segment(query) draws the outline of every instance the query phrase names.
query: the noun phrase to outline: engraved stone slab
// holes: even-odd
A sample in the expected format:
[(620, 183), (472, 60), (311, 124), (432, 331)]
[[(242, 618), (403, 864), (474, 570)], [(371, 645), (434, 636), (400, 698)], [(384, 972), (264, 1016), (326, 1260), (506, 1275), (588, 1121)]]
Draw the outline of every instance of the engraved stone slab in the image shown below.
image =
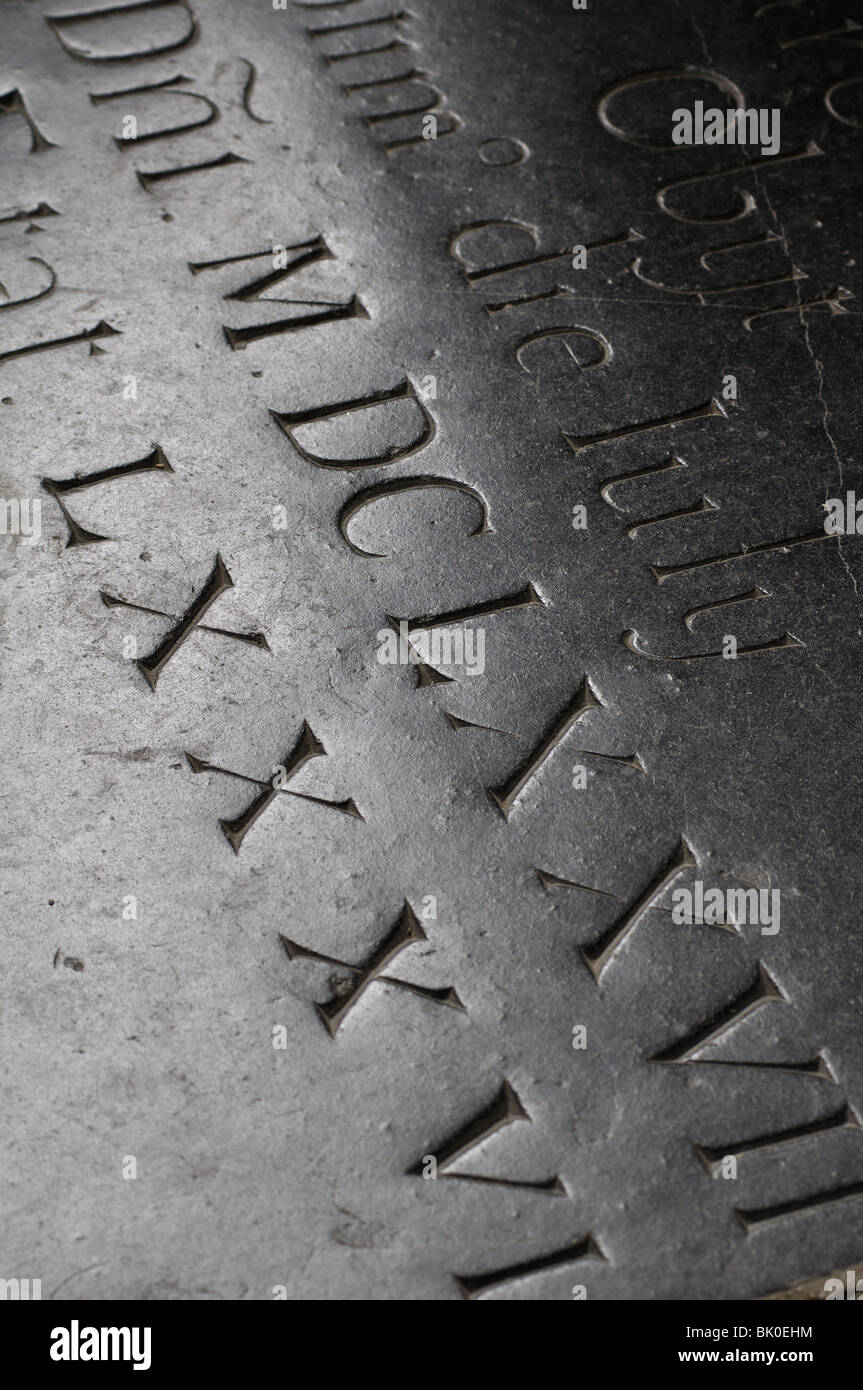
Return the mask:
[[(825, 531), (825, 502), (863, 489), (859, 432), (859, 40), (842, 5), (524, 4), (417, 0), (408, 15), (377, 2), (107, 6), (3, 0), (0, 242), (5, 744), (2, 1033), (7, 1077), (0, 1176), (6, 1221), (1, 1277), (42, 1278), (44, 1298), (336, 1300), (759, 1298), (859, 1264), (863, 1177), (858, 751), (863, 536)], [(782, 112), (779, 150), (673, 144), (672, 111), (697, 103)]]

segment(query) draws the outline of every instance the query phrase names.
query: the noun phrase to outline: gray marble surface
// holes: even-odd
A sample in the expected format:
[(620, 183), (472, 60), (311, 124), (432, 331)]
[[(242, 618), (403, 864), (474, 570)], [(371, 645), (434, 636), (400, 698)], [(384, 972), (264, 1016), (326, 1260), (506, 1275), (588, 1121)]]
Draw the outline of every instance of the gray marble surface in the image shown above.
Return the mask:
[[(370, 0), (335, 6), (203, 0), (196, 40), (161, 57), (93, 60), (182, 41), (190, 20), (180, 5), (52, 29), (45, 17), (81, 12), (67, 0), (3, 0), (1, 144), (4, 213), (54, 211), (0, 222), (0, 279), (10, 299), (49, 295), (0, 312), (1, 495), (41, 501), (41, 536), (2, 538), (3, 607), (2, 1276), (42, 1278), (44, 1296), (101, 1299), (459, 1300), (459, 1277), (510, 1269), (573, 1247), (573, 1260), (490, 1286), (489, 1300), (659, 1299), (756, 1297), (860, 1260), (863, 1181), (860, 904), (861, 537), (824, 535), (824, 502), (863, 485), (854, 437), (859, 415), (860, 44), (854, 29), (832, 38), (854, 6), (687, 3), (413, 0), (407, 21), (312, 34), (392, 12)], [(484, 632), (484, 671), (445, 667), (452, 682), (418, 686), (416, 669), (377, 659), (387, 619), (467, 610), (481, 613), (449, 630)], [(726, 98), (717, 73), (755, 107), (782, 111), (781, 154), (670, 145), (671, 110)], [(406, 944), (381, 973), (428, 990), (454, 989), (463, 1008), (373, 981), (331, 1036), (314, 1004), (347, 995), (358, 975), (285, 949), (281, 940), (360, 967), (398, 927), (407, 900), (426, 939)], [(671, 892), (694, 883), (781, 892), (780, 930), (674, 923)], [(194, 629), (149, 686), (141, 667), (204, 589), (219, 554), (232, 580), (202, 623), (266, 638), (267, 647)], [(523, 1112), (430, 1181), (410, 1172), (488, 1109), (508, 1081)], [(234, 853), (219, 821), (240, 817), (295, 747), (306, 722), (326, 752), (301, 766), (275, 797)], [(426, 423), (412, 395), (297, 427), (302, 450), (286, 434), (284, 416), (388, 393), (409, 382), (436, 426), (431, 442), (402, 457)], [(40, 485), (144, 460), (158, 444), (168, 465), (59, 494), (77, 525), (108, 540), (74, 546), (56, 495)], [(774, 994), (683, 1061), (654, 1062), (746, 996), (761, 967)], [(421, 140), (422, 115), (375, 121), (429, 93), (382, 80), (415, 68), (431, 74), (440, 94), (437, 140)], [(195, 132), (140, 139), (212, 111), (173, 92), (91, 99), (183, 75), (219, 116)], [(274, 245), (326, 249), (260, 298), (229, 298), (269, 272)], [(457, 480), (485, 502), (463, 490), (414, 488), (377, 497), (351, 519), (347, 546), (338, 519), (358, 491), (420, 476)], [(332, 311), (346, 315), (231, 347), (223, 331)], [(742, 1154), (746, 1142), (828, 1120), (848, 1104), (848, 1123)], [(739, 1156), (737, 1178), (711, 1177), (694, 1144)], [(116, 335), (9, 356), (106, 323)], [(232, 162), (147, 183), (139, 177), (223, 158)], [(526, 779), (505, 816), (488, 792)], [(661, 886), (683, 838), (694, 863)], [(187, 755), (254, 780), (192, 770)], [(265, 253), (193, 275), (189, 265)], [(602, 1259), (576, 1258), (589, 1232)], [(533, 584), (534, 602), (499, 605)], [(117, 147), (132, 114), (139, 139)], [(363, 819), (323, 804), (352, 800)]]

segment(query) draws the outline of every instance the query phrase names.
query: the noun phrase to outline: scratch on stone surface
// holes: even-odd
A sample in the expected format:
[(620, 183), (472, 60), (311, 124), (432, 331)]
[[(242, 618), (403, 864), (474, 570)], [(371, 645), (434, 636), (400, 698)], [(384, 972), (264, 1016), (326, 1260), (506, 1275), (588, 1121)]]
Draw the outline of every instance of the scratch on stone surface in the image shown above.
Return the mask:
[(73, 1279), (91, 1270), (104, 1267), (103, 1262), (98, 1262), (74, 1271), (60, 1282), (47, 1296), (47, 1301), (51, 1301), (62, 1288)]
[[(830, 445), (839, 475), (839, 490), (840, 496), (845, 490), (844, 471), (838, 448), (830, 427), (830, 412), (824, 389), (825, 383), (823, 366), (820, 360), (815, 354), (811, 344), (809, 327), (804, 311), (800, 308), (800, 317), (804, 332), (804, 338), (807, 350), (816, 370), (818, 384), (817, 395), (822, 408), (822, 423), (824, 432)], [(847, 560), (842, 547), (842, 533), (837, 531), (837, 546), (841, 562), (851, 581), (855, 594), (859, 598), (859, 591), (856, 578)], [(799, 286), (795, 284), (795, 288), (799, 301), (800, 293)]]
[[(699, 302), (695, 299), (686, 299), (682, 297), (661, 299), (657, 298), (652, 299), (590, 294), (572, 294), (567, 301), (573, 304), (582, 303), (597, 305), (606, 303), (632, 305), (664, 309), (709, 311), (715, 314), (754, 313), (764, 308), (762, 304), (736, 302), (724, 304)], [(845, 315), (855, 316), (855, 311), (846, 308)]]
[(114, 759), (122, 761), (141, 762), (151, 762), (155, 759), (152, 748), (145, 746), (140, 748), (133, 749), (128, 752), (88, 748), (81, 751), (84, 756)]
[(834, 690), (839, 691), (841, 690), (839, 683), (832, 677), (810, 653), (810, 658), (814, 667), (824, 679)]
[[(712, 70), (714, 67), (714, 63), (706, 41), (705, 35), (694, 16), (690, 16), (693, 27), (695, 30), (705, 58), (708, 65)], [(680, 0), (677, 0), (678, 8), (680, 8)]]
[[(812, 347), (809, 325), (802, 303), (800, 281), (794, 281), (793, 286), (798, 305), (798, 312), (807, 353), (815, 369), (817, 381), (817, 394), (822, 410), (822, 427), (829, 444), (838, 472), (840, 493), (844, 492), (844, 470), (836, 441), (830, 427), (830, 412), (825, 393), (825, 379), (823, 365)], [(760, 184), (757, 173), (755, 177), (770, 212), (782, 238), (783, 244), (790, 258), (789, 244), (784, 227), (771, 202), (766, 188)], [(858, 584), (842, 548), (842, 532), (837, 532), (837, 547), (841, 562), (851, 582), (855, 595), (859, 598)]]

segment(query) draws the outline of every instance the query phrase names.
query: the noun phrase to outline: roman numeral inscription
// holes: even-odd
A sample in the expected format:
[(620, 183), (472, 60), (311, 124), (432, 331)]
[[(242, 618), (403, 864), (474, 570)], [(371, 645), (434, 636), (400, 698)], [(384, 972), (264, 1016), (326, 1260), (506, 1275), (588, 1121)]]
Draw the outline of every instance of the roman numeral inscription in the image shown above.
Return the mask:
[(646, 775), (646, 768), (639, 754), (635, 753), (627, 755), (615, 755), (581, 748), (580, 752), (585, 756), (598, 759), (622, 767), (627, 767)]
[(505, 781), (496, 787), (487, 789), (490, 796), (498, 807), (505, 819), (509, 819), (517, 800), (572, 727), (589, 711), (604, 706), (585, 675), (572, 701), (564, 708), (544, 735), (535, 749), (514, 771)]
[[(174, 625), (165, 638), (149, 656), (135, 661), (154, 693), (166, 666), (189, 636), (198, 629), (237, 640), (269, 652), (270, 648), (263, 633), (241, 633), (231, 630), (202, 624), (201, 620), (204, 614), (220, 595), (233, 586), (233, 581), (220, 555), (217, 555), (214, 566), (203, 588), (182, 616), (177, 618), (163, 610), (131, 602), (102, 590), (99, 597), (107, 608), (123, 607), (147, 613), (170, 618)], [(97, 536), (96, 540), (105, 539)]]
[(721, 1067), (734, 1067), (799, 1076), (810, 1076), (827, 1081), (833, 1085), (839, 1085), (838, 1080), (831, 1070), (828, 1062), (821, 1051), (816, 1051), (811, 1058), (804, 1061), (772, 1062), (717, 1058), (691, 1058), (699, 1065)]
[(660, 872), (650, 883), (621, 917), (605, 930), (590, 944), (581, 948), (581, 953), (596, 982), (600, 982), (603, 972), (648, 909), (654, 905), (655, 901), (676, 878), (688, 868), (698, 866), (697, 857), (685, 837), (681, 836), (678, 845)]
[[(259, 299), (265, 291), (306, 267), (319, 261), (336, 259), (321, 235), (284, 248), (285, 257), (290, 252), (296, 253), (289, 263), (249, 282), (239, 289), (223, 295), (225, 299), (246, 302)], [(257, 252), (241, 253), (211, 261), (188, 263), (190, 271), (196, 275), (204, 271), (266, 257), (273, 258), (276, 254), (271, 247)]]
[[(404, 378), (396, 387), (351, 400), (295, 412), (269, 412), (303, 458), (319, 467), (334, 469), (356, 469), (389, 465), (425, 448), (435, 437), (436, 423), (417, 394), (409, 379)], [(296, 437), (299, 427), (332, 419), (338, 416), (363, 410), (384, 409), (408, 401), (418, 414), (418, 432), (404, 444), (394, 444), (377, 454), (356, 458), (333, 458), (310, 452)], [(397, 419), (403, 418), (399, 412)]]
[(428, 475), (419, 476), (395, 480), (376, 485), (355, 494), (346, 502), (339, 517), (339, 529), (348, 546), (356, 553), (367, 558), (385, 558), (384, 554), (364, 550), (352, 541), (348, 532), (348, 525), (351, 519), (367, 506), (385, 497), (398, 495), (404, 492), (427, 489), (450, 489), (462, 492), (476, 500), (481, 507), (481, 520), (475, 529), (469, 533), (470, 537), (493, 533), (488, 505), (481, 493), (469, 485), (458, 480)]
[[(267, 651), (271, 650), (264, 634), (259, 632), (255, 633), (244, 633), (199, 623), (196, 630), (226, 637), (256, 646)], [(175, 623), (181, 621), (178, 617), (159, 609), (127, 601), (106, 591), (100, 590), (100, 597), (104, 605), (109, 608), (122, 607), (156, 616), (168, 618)]]
[(766, 1207), (750, 1209), (735, 1209), (735, 1214), (747, 1235), (786, 1217), (800, 1214), (828, 1206), (836, 1205), (863, 1196), (863, 1181), (808, 1195), (801, 1198)]
[[(20, 209), (8, 215), (0, 217), (0, 226), (22, 221), (26, 221), (38, 217), (56, 216), (61, 215), (47, 203), (43, 201), (30, 210)], [(35, 233), (45, 230), (31, 222), (29, 226), (25, 229), (25, 233)]]
[(774, 1002), (788, 1004), (789, 1000), (772, 978), (764, 965), (759, 962), (753, 982), (737, 996), (719, 1010), (703, 1024), (695, 1028), (691, 1033), (650, 1058), (653, 1062), (680, 1063), (702, 1060), (694, 1055), (704, 1048), (721, 1040), (742, 1021), (764, 1005)]
[(728, 1157), (738, 1158), (742, 1155), (770, 1151), (809, 1138), (837, 1130), (848, 1129), (861, 1130), (861, 1124), (847, 1102), (824, 1119), (763, 1135), (725, 1147), (712, 1147), (694, 1143), (695, 1151), (709, 1174), (714, 1178), (722, 1169), (724, 1160)]
[(136, 664), (154, 692), (160, 677), (168, 663), (199, 624), (204, 614), (220, 595), (233, 586), (233, 581), (220, 555), (217, 555), (214, 566), (203, 588), (180, 619), (154, 651), (148, 657), (137, 659)]
[(13, 89), (0, 95), (0, 118), (7, 116), (20, 115), (26, 124), (31, 136), (30, 154), (37, 154), (56, 147), (54, 143), (46, 138), (38, 128), (30, 112), (24, 97), (18, 89)]
[[(358, 296), (353, 296), (347, 301), (331, 305), (324, 309), (301, 316), (279, 320), (270, 323), (237, 328), (224, 327), (225, 337), (232, 349), (239, 350), (251, 342), (282, 333), (297, 331), (347, 319), (369, 319), (370, 315)], [(301, 305), (304, 301), (294, 300), (285, 302)]]
[(476, 1275), (453, 1275), (454, 1279), (464, 1298), (471, 1300), (477, 1299), (490, 1290), (504, 1284), (524, 1279), (547, 1270), (560, 1268), (585, 1259), (596, 1260), (608, 1263), (607, 1258), (592, 1235), (588, 1234), (562, 1248), (547, 1255), (507, 1266), (494, 1271)]
[(62, 480), (44, 478), (40, 480), (42, 487), (54, 497), (66, 521), (69, 532), (65, 548), (109, 541), (110, 538), (88, 530), (80, 525), (70, 513), (62, 500), (69, 493), (93, 487), (106, 482), (152, 471), (173, 473), (173, 469), (160, 446), (155, 445), (151, 453), (141, 459), (122, 465), (107, 468), (88, 474)]
[(383, 974), (387, 967), (407, 948), (428, 938), (406, 899), (401, 914), (392, 929), (362, 965), (353, 965), (302, 946), (280, 934), (280, 939), (290, 959), (307, 959), (316, 960), (348, 970), (356, 977), (346, 993), (337, 993), (329, 1002), (316, 1004), (316, 1008), (330, 1036), (334, 1038), (345, 1019), (372, 983), (389, 984), (417, 995), (429, 1002), (467, 1012), (453, 987), (429, 988)]
[(11, 360), (15, 358), (89, 342), (91, 356), (99, 351), (95, 346), (95, 341), (110, 336), (121, 335), (121, 331), (102, 320), (93, 327), (65, 337), (41, 341), (0, 353), (0, 362)]
[[(579, 749), (580, 754), (645, 774), (647, 770), (639, 754), (617, 755), (584, 749)], [(505, 737), (514, 738), (520, 737), (511, 732), (465, 719), (446, 711), (442, 711), (444, 717), (455, 732), (462, 732), (470, 729), (498, 734)], [(534, 870), (542, 881), (544, 871)], [(545, 876), (549, 882), (555, 881), (553, 876)], [(556, 883), (565, 884), (567, 880), (559, 879)], [(567, 886), (581, 887), (575, 883)], [(614, 893), (606, 896), (615, 897)], [(585, 890), (600, 892), (602, 890)]]
[(480, 724), (460, 717), (446, 711), (442, 711), (444, 717), (453, 731), (460, 732), (470, 729), (493, 733), (508, 737), (514, 737), (510, 732), (491, 726)]
[[(592, 895), (606, 898), (622, 903), (626, 900), (619, 894), (570, 880), (534, 866), (533, 871), (544, 893), (548, 893), (557, 888), (572, 888)], [(655, 902), (644, 910), (656, 911), (671, 915), (673, 909)]]
[(268, 257), (273, 263), (282, 256), (286, 262), (238, 289), (225, 295), (224, 299), (244, 302), (281, 303), (297, 306), (310, 306), (320, 311), (238, 328), (223, 326), (225, 337), (232, 349), (238, 350), (259, 339), (349, 318), (369, 319), (370, 315), (360, 299), (355, 295), (343, 302), (295, 299), (263, 298), (267, 291), (316, 262), (336, 259), (322, 236), (318, 235), (308, 240), (284, 248), (239, 254), (215, 261), (189, 263), (189, 269), (195, 274), (250, 260)]
[(302, 800), (331, 809), (359, 820), (365, 820), (352, 799), (333, 801), (307, 794), (293, 791), (287, 785), (310, 760), (327, 756), (326, 750), (305, 720), (302, 731), (294, 747), (279, 766), (278, 772), (270, 782), (247, 776), (211, 763), (187, 752), (185, 756), (193, 773), (213, 772), (249, 783), (260, 790), (249, 805), (238, 817), (231, 819), (220, 819), (219, 824), (234, 852), (238, 854), (245, 837), (254, 824), (280, 794), (287, 794)]
[[(387, 615), (388, 624), (396, 633), (429, 631), (450, 626), (495, 613), (521, 608), (537, 606), (546, 607), (546, 603), (533, 584), (529, 582), (524, 588), (512, 594), (456, 610), (406, 619)], [(444, 683), (452, 683), (450, 679), (419, 658), (415, 652), (417, 671), (417, 686), (424, 687)], [(437, 658), (445, 664), (446, 658)]]
[(574, 888), (587, 893), (620, 901), (619, 895), (609, 891), (586, 885), (567, 879), (534, 866), (533, 871), (543, 891), (547, 893), (558, 887)]
[[(531, 1119), (510, 1082), (505, 1079), (494, 1101), (469, 1121), (446, 1143), (435, 1154), (437, 1180), (446, 1178), (532, 1190), (555, 1195), (568, 1195), (560, 1177), (556, 1176), (543, 1180), (534, 1181), (449, 1171), (452, 1165), (478, 1147), (493, 1135), (517, 1121)], [(421, 1159), (409, 1172), (409, 1176), (421, 1176), (425, 1167)]]

